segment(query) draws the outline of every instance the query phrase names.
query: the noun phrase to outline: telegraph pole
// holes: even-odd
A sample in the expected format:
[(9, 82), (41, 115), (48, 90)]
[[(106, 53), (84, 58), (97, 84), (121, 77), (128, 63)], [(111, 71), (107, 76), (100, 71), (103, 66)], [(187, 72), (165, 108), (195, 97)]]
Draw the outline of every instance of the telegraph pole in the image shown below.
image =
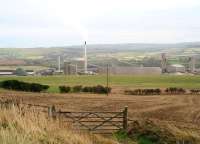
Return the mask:
[(107, 63), (107, 77), (106, 75), (107, 79), (107, 97), (109, 94), (109, 86), (108, 88), (109, 84), (109, 65)]

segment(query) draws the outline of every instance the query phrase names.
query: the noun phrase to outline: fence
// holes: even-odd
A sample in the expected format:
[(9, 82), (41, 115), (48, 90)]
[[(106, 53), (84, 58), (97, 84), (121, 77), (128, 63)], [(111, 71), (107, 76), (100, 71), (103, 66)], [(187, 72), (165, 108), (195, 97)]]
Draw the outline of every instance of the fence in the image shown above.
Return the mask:
[(100, 133), (107, 134), (112, 133), (116, 131), (122, 130), (126, 131), (128, 126), (128, 117), (127, 119), (128, 113), (128, 107), (125, 107), (123, 111), (115, 112), (107, 112), (109, 111), (103, 112), (93, 112), (95, 111), (89, 112), (71, 112), (58, 110), (57, 115), (58, 118), (61, 123), (62, 124), (66, 122), (68, 123), (72, 123), (74, 128), (78, 127), (78, 129), (84, 130), (88, 130), (94, 133)]
[(13, 106), (17, 107), (22, 111), (27, 108), (30, 109), (32, 108), (34, 111), (39, 112), (43, 112), (49, 115), (47, 116), (58, 120), (59, 120), (60, 125), (71, 124), (72, 124), (74, 128), (82, 130), (86, 130), (95, 133), (110, 134), (116, 131), (122, 130), (127, 131), (128, 125), (128, 107), (125, 107), (124, 110), (116, 112), (102, 111), (103, 112), (99, 111), (100, 112), (95, 111), (87, 112), (89, 111), (78, 112), (64, 111), (60, 110), (56, 110), (56, 106), (49, 106), (30, 104), (20, 102), (16, 102), (12, 100), (7, 100), (3, 102), (1, 100), (0, 102), (1, 108), (10, 108)]

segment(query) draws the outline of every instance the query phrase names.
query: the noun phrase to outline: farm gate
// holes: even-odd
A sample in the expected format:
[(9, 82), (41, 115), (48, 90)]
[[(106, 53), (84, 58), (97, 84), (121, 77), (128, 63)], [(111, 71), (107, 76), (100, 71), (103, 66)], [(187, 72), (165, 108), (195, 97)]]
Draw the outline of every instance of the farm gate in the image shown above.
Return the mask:
[(83, 130), (89, 131), (93, 133), (108, 134), (121, 130), (127, 131), (128, 123), (128, 107), (126, 107), (121, 111), (86, 111), (78, 112), (65, 111), (59, 110), (57, 111), (55, 106), (49, 106), (30, 104), (19, 102), (21, 103), (19, 103), (12, 100), (8, 100), (4, 101), (0, 101), (0, 107), (3, 108), (10, 108), (13, 106), (20, 108), (21, 110), (26, 109), (31, 109), (35, 111), (36, 112), (42, 112), (48, 115), (48, 117), (59, 120), (60, 125), (71, 124), (72, 124), (73, 128)]
[(100, 133), (107, 134), (112, 133), (116, 131), (123, 130), (127, 131), (128, 119), (128, 107), (125, 107), (123, 111), (115, 112), (104, 111), (104, 112), (99, 111), (99, 112), (95, 111), (89, 112), (75, 112), (61, 111), (61, 110), (57, 112), (57, 116), (60, 122), (63, 123), (67, 122), (68, 123), (72, 123), (74, 127), (82, 130), (86, 130), (90, 131), (94, 133)]

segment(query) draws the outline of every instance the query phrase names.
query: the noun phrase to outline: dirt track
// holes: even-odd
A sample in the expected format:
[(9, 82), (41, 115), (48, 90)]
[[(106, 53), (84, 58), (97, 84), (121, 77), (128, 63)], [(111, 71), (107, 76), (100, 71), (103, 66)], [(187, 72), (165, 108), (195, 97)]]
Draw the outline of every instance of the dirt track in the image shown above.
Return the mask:
[(167, 95), (157, 96), (130, 96), (118, 94), (107, 96), (103, 95), (83, 94), (43, 94), (12, 92), (0, 92), (0, 97), (13, 97), (21, 99), (25, 102), (29, 103), (47, 105), (56, 105), (58, 108), (63, 109), (70, 111), (118, 111), (124, 108), (124, 106), (128, 106), (129, 116), (130, 119), (137, 118), (153, 118), (166, 121), (189, 122), (195, 124), (200, 124), (200, 96), (184, 95), (171, 96)]

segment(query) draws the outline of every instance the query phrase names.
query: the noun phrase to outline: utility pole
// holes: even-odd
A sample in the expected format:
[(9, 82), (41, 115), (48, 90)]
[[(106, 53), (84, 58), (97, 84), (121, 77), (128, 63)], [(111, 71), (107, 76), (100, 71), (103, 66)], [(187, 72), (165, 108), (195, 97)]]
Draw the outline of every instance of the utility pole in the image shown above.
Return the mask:
[(107, 97), (109, 94), (109, 86), (108, 88), (109, 84), (109, 65), (107, 63), (107, 77), (106, 75), (107, 79)]
[(58, 56), (58, 72), (61, 72), (61, 58), (62, 57)]

